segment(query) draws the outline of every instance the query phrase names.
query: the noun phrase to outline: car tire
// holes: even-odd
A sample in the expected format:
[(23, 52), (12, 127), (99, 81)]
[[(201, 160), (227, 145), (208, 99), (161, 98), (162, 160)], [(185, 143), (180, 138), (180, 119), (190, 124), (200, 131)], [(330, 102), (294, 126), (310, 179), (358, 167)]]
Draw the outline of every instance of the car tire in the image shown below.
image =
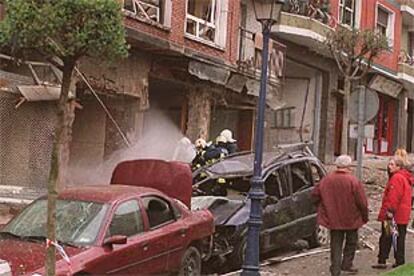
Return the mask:
[(329, 244), (330, 237), (329, 235), (329, 231), (326, 227), (319, 225), (317, 225), (314, 232), (311, 237), (308, 238), (309, 247), (312, 248), (320, 247), (321, 246), (325, 246)]
[(201, 275), (201, 256), (198, 249), (192, 246), (187, 249), (182, 258), (180, 270), (178, 275), (183, 276), (197, 276)]

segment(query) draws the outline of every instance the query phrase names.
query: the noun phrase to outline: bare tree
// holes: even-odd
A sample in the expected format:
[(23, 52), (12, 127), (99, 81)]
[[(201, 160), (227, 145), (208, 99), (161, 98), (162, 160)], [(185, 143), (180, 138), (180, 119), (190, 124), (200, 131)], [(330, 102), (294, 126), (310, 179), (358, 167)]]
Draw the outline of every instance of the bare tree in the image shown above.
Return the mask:
[(354, 29), (350, 30), (344, 27), (338, 26), (335, 31), (330, 32), (327, 36), (325, 43), (336, 62), (340, 72), (344, 78), (344, 93), (343, 116), (343, 129), (341, 139), (341, 154), (348, 154), (348, 140), (349, 118), (349, 103), (352, 85), (352, 82), (363, 78), (368, 72), (372, 65), (373, 60), (377, 57), (384, 51), (388, 49), (388, 43), (385, 36), (377, 32), (370, 30), (362, 30)]
[[(60, 97), (57, 106), (57, 122), (55, 130), (55, 136), (51, 159), (51, 165), (48, 184), (48, 202), (47, 239), (53, 242), (57, 241), (56, 222), (57, 189), (61, 186), (68, 159), (68, 147), (71, 137), (72, 123), (74, 118), (73, 107), (69, 98), (69, 91), (72, 86), (75, 68), (78, 61), (84, 56), (95, 57), (117, 58), (127, 56), (127, 47), (125, 39), (125, 33), (120, 3), (115, 0), (58, 0), (52, 1), (34, 0), (30, 1), (24, 0), (4, 0), (7, 8), (6, 18), (0, 23), (0, 46), (14, 56), (23, 59), (32, 55), (40, 56), (53, 64), (62, 71), (62, 81)], [(46, 259), (47, 275), (55, 275), (55, 249), (52, 245), (48, 247)]]

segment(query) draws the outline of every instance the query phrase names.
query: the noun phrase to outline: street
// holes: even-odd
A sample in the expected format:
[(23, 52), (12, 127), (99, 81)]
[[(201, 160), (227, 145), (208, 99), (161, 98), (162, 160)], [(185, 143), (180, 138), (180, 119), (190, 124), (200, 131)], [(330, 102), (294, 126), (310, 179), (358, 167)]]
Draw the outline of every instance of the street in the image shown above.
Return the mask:
[[(369, 276), (373, 276), (391, 270), (394, 261), (392, 252), (388, 261), (388, 268), (385, 270), (378, 270), (370, 267), (377, 262), (378, 244), (381, 224), (376, 220), (381, 203), (383, 188), (386, 182), (386, 174), (385, 170), (387, 158), (371, 159), (369, 157), (364, 159), (364, 180), (366, 193), (369, 198), (370, 220), (359, 232), (360, 243), (354, 262), (355, 267), (359, 269), (358, 275)], [(274, 275), (278, 276), (287, 275), (308, 276), (329, 275), (330, 257), (329, 251), (324, 250), (329, 248), (319, 248), (311, 250), (304, 250), (300, 251), (292, 249), (282, 253), (278, 252), (268, 257), (275, 261), (266, 265), (267, 261), (262, 261), (261, 271), (262, 275)], [(414, 231), (412, 228), (407, 232), (406, 243), (406, 263), (410, 263), (414, 262)], [(321, 253), (302, 257), (278, 263), (277, 261), (284, 257), (293, 256), (299, 253), (305, 253), (309, 251), (325, 251)], [(241, 272), (235, 272), (228, 275), (239, 275)], [(328, 167), (328, 170), (332, 168)]]

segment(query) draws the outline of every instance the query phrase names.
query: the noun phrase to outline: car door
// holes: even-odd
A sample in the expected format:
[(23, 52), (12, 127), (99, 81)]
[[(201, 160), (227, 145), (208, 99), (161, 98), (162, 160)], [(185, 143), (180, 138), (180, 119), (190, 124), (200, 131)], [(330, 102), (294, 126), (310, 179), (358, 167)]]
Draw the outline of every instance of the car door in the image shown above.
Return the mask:
[[(126, 244), (114, 244), (112, 247), (104, 246), (105, 253), (88, 265), (86, 271), (98, 274), (111, 274), (115, 275), (126, 274), (144, 274), (165, 271), (165, 265), (166, 259), (157, 266), (155, 271), (152, 269), (148, 269), (151, 265), (153, 255), (149, 249), (149, 244), (156, 244), (159, 242), (144, 231), (144, 222), (141, 209), (137, 199), (131, 199), (120, 203), (116, 206), (105, 235), (105, 240), (114, 236), (126, 236), (127, 240)], [(159, 245), (160, 249), (163, 246)]]
[(294, 218), (296, 238), (301, 238), (309, 235), (315, 230), (315, 208), (311, 193), (313, 189), (313, 181), (308, 160), (302, 158), (302, 160), (290, 163), (288, 167), (288, 175), (292, 193), (291, 200), (294, 212)]
[[(151, 234), (157, 237), (157, 241), (161, 241), (164, 246), (161, 251), (154, 247), (153, 250), (159, 250), (158, 254), (163, 254), (163, 259), (167, 258), (165, 264), (168, 271), (172, 271), (177, 270), (180, 266), (182, 257), (185, 251), (188, 240), (187, 236), (188, 232), (188, 227), (181, 218), (181, 214), (177, 208), (174, 208), (174, 203), (166, 199), (159, 196), (149, 196), (141, 198), (143, 202), (147, 216)], [(155, 263), (158, 264), (161, 259)]]
[(265, 190), (266, 196), (263, 202), (264, 207), (263, 210), (263, 222), (261, 234), (261, 247), (264, 252), (268, 251), (285, 244), (290, 240), (290, 237), (296, 236), (292, 223), (291, 223), (294, 219), (294, 212), (292, 208), (291, 197), (290, 198), (291, 193), (285, 166), (274, 169), (265, 179)]

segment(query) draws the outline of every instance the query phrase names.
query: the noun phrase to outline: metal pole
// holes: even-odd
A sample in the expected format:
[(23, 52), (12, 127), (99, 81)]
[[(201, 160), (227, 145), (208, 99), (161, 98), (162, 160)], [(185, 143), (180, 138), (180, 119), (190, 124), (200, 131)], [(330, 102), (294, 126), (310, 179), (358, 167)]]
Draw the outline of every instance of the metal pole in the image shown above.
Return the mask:
[(268, 49), (270, 36), (270, 32), (272, 24), (271, 22), (264, 22), (262, 25), (263, 41), (261, 75), (260, 89), (259, 94), (259, 100), (257, 108), (258, 112), (257, 116), (255, 134), (255, 146), (254, 167), (253, 176), (250, 181), (251, 185), (249, 196), (251, 203), (250, 215), (248, 223), (247, 245), (242, 275), (260, 275), (259, 268), (259, 256), (260, 250), (259, 243), (260, 231), (262, 223), (262, 207), (261, 202), (265, 195), (264, 190), (264, 182), (262, 178), (262, 166), (263, 144), (264, 118), (266, 103), (267, 74), (268, 64)]
[(358, 104), (358, 130), (357, 151), (357, 169), (356, 174), (358, 179), (362, 180), (363, 175), (362, 170), (363, 148), (364, 130), (365, 108), (365, 87), (363, 86), (359, 86), (358, 93), (359, 93)]

